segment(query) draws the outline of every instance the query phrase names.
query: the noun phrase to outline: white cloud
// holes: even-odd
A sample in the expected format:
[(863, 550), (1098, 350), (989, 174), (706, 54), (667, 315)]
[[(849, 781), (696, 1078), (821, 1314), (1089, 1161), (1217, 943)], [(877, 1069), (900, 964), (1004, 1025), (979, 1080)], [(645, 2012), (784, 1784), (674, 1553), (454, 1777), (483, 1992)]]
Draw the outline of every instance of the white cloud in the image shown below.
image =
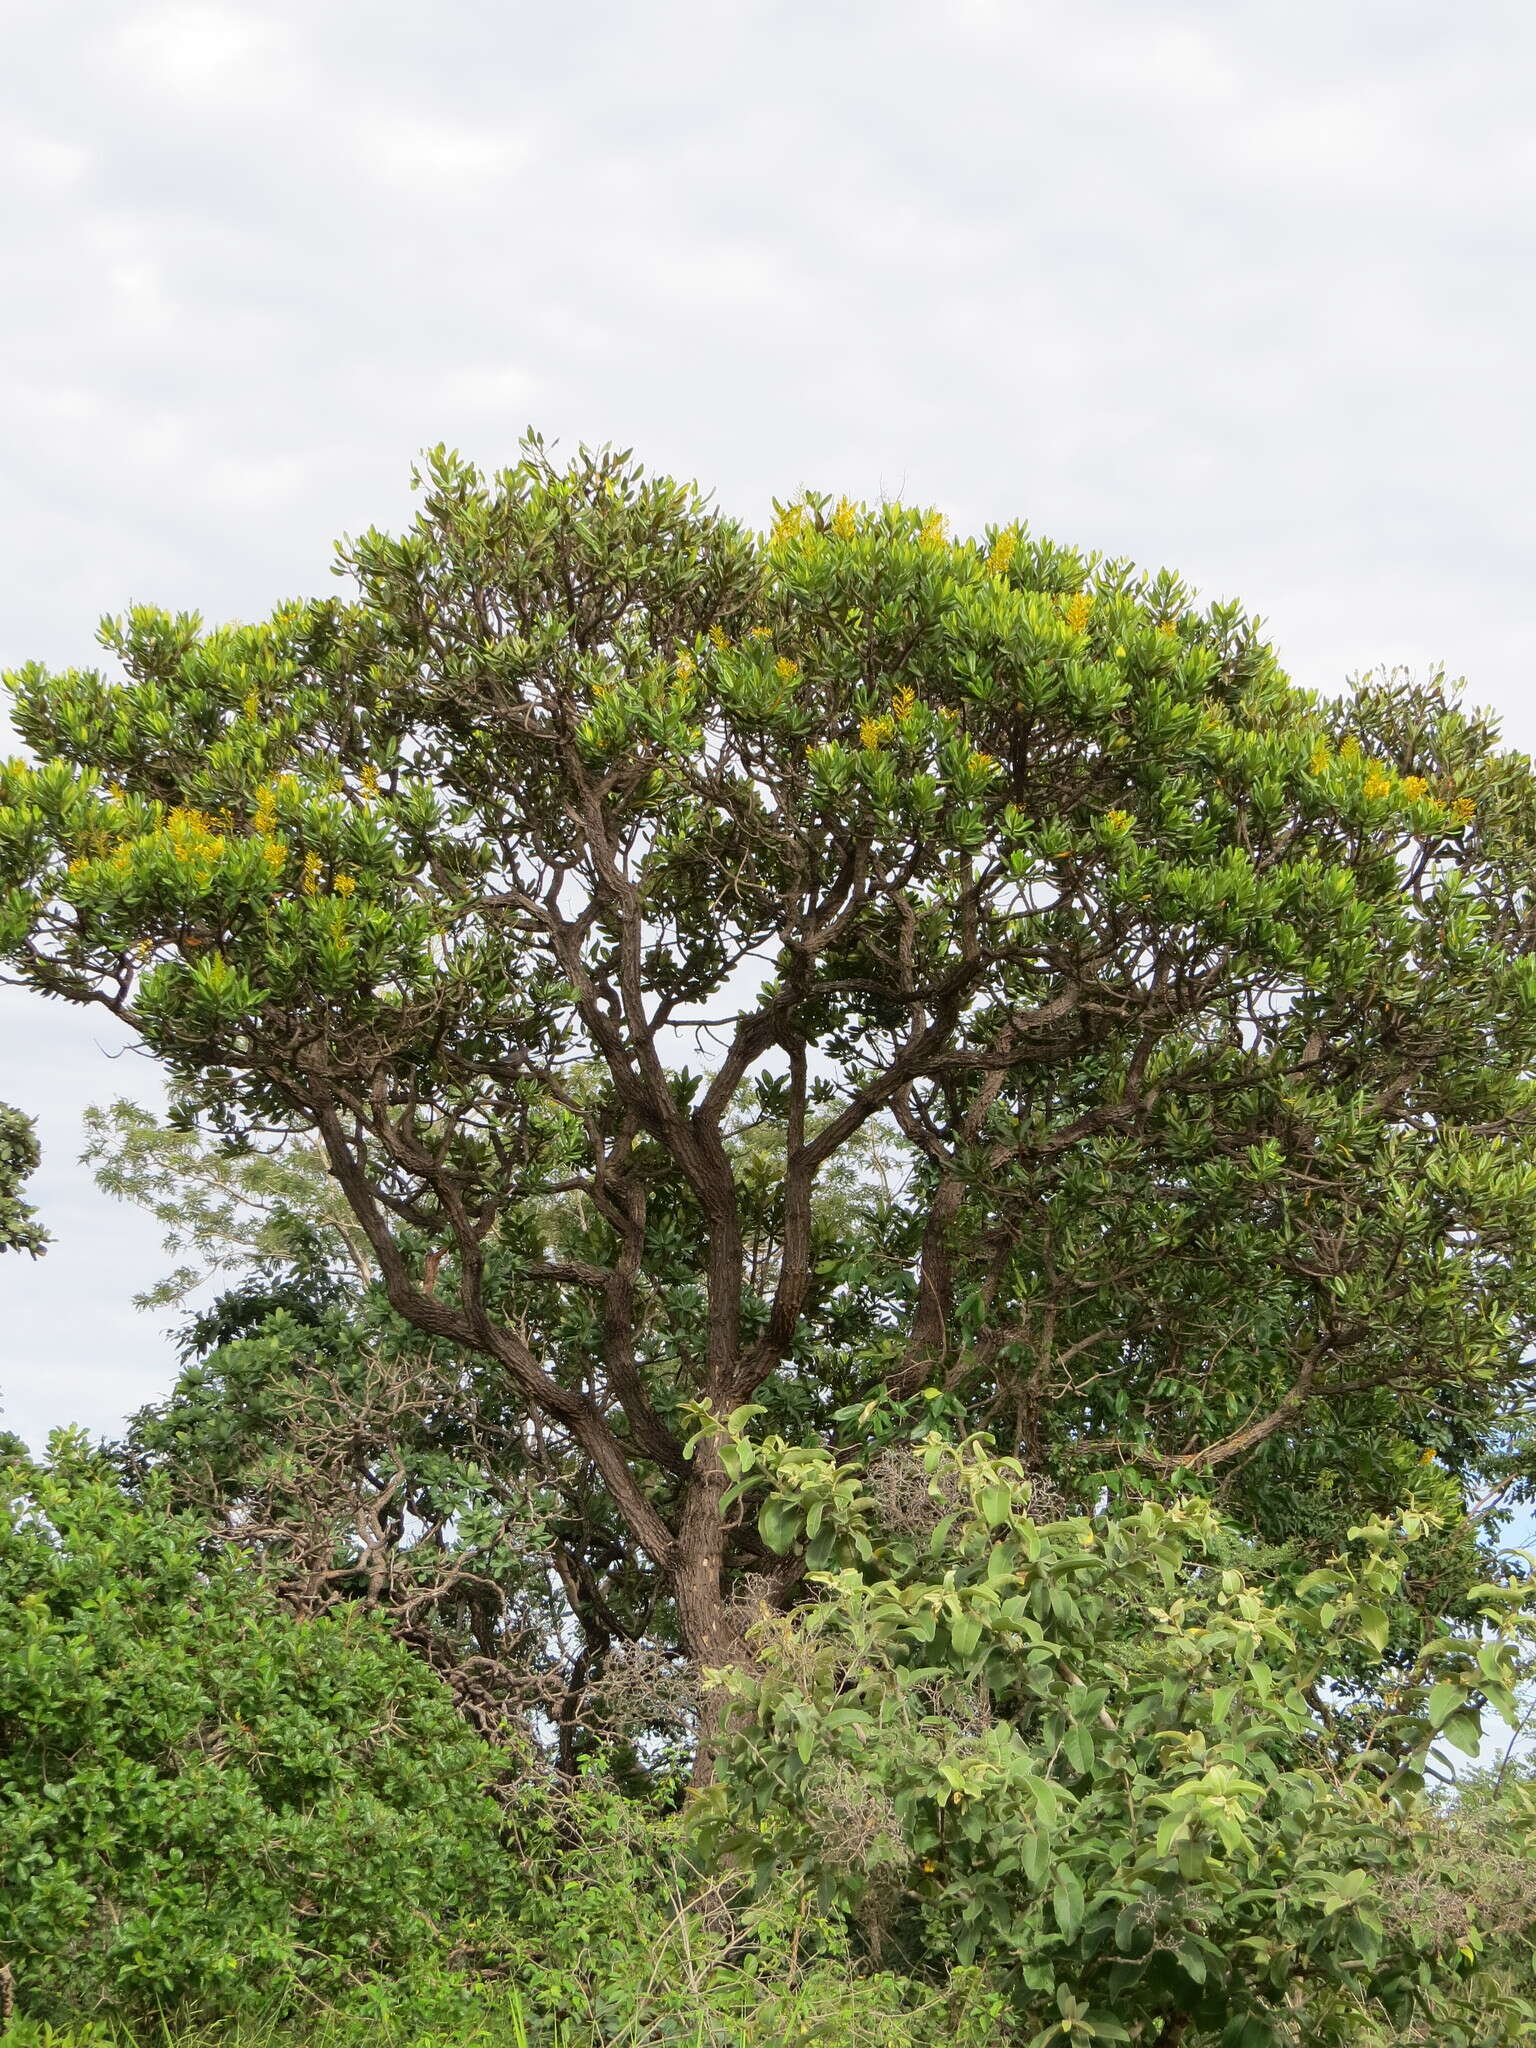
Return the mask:
[(449, 190), (471, 191), (497, 183), (526, 163), (532, 154), (529, 139), (518, 133), (471, 129), (397, 114), (368, 120), (360, 126), (356, 140), (356, 158), (367, 173), (385, 183), (429, 191), (434, 198)]
[(46, 192), (74, 186), (85, 176), (92, 163), (92, 153), (81, 145), (55, 136), (21, 133), (14, 133), (0, 140), (0, 162), (22, 187)]
[(453, 370), (444, 375), (436, 387), (437, 400), (446, 408), (494, 411), (527, 403), (539, 389), (538, 381), (520, 368), (503, 365), (484, 365)]
[(1250, 169), (1278, 175), (1288, 182), (1299, 180), (1326, 186), (1341, 178), (1354, 179), (1364, 175), (1400, 179), (1419, 155), (1409, 126), (1393, 118), (1391, 110), (1357, 95), (1300, 101), (1238, 120), (1231, 131), (1237, 159)]
[[(1188, 26), (1167, 27), (1122, 19), (1101, 27), (1099, 33), (1082, 49), (1072, 68), (1075, 82), (1090, 89), (1142, 96), (1166, 108), (1213, 107), (1234, 102), (1245, 88), (1244, 72), (1210, 35)], [(1069, 43), (1075, 40), (1070, 20), (1066, 33)]]
[(215, 460), (208, 474), (208, 495), (215, 502), (233, 507), (258, 509), (271, 507), (292, 501), (304, 487), (310, 473), (310, 464), (293, 454), (272, 457), (226, 457)]
[(291, 38), (283, 26), (273, 19), (229, 7), (179, 0), (143, 12), (119, 29), (115, 47), (124, 66), (152, 90), (186, 98), (237, 91), (245, 96), (280, 75), (280, 60), (291, 51)]

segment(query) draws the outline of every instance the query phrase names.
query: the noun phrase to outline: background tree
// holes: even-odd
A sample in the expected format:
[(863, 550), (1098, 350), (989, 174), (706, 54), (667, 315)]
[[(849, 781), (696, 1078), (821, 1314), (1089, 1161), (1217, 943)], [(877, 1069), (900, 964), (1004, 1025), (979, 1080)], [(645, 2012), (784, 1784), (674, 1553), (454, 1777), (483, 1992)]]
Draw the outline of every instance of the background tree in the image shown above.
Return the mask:
[[(473, 1358), (535, 1430), (581, 1464), (672, 1603), (677, 1640), (705, 1664), (739, 1654), (746, 1588), (792, 1600), (806, 1560), (774, 1552), (729, 1490), (716, 1425), (746, 1402), (855, 1452), (859, 1398), (935, 1388), (1079, 1497), (1186, 1476), (1263, 1529), (1389, 1503), (1432, 1450), (1457, 1501), (1524, 1474), (1536, 1188), (1532, 1143), (1534, 779), (1440, 683), (1364, 685), (1331, 702), (1294, 690), (1240, 610), (1008, 528), (953, 542), (936, 514), (804, 498), (759, 541), (685, 489), (604, 451), (557, 470), (538, 445), (494, 479), (439, 451), (412, 531), (343, 547), (353, 593), (223, 629), (143, 609), (103, 633), (122, 673), (20, 671), (12, 717), (33, 755), (0, 775), (0, 941), (16, 978), (48, 995), (108, 1006), (168, 1062), (189, 1111), (239, 1143), (312, 1132), (368, 1245), (391, 1309), (425, 1339)], [(849, 1248), (832, 1228), (853, 1158), (870, 1239)], [(1455, 1603), (1475, 1573), (1470, 1555), (1443, 1555), (1426, 1603)]]
[(36, 1221), (34, 1208), (20, 1197), (19, 1188), (38, 1165), (40, 1156), (32, 1120), (4, 1104), (0, 1104), (0, 1250), (24, 1249), (36, 1258), (47, 1244), (47, 1234)]

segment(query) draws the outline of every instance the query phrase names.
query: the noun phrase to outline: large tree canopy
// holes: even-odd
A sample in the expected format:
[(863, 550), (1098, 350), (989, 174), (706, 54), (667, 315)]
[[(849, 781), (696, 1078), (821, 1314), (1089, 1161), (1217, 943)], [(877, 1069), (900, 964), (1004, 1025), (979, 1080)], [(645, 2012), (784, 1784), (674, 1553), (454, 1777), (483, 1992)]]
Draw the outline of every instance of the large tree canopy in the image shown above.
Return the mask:
[(1332, 700), (1297, 691), (1236, 606), (1199, 607), (1181, 581), (1055, 547), (1016, 525), (955, 541), (936, 514), (803, 497), (761, 538), (611, 452), (556, 468), (536, 443), (502, 475), (434, 454), (413, 529), (342, 546), (350, 592), (232, 627), (141, 609), (103, 631), (118, 672), (23, 670), (10, 679), (13, 720), (31, 755), (0, 770), (0, 946), (13, 977), (50, 996), (110, 1007), (168, 1063), (188, 1110), (239, 1143), (317, 1136), (398, 1318), (459, 1353), (599, 1488), (621, 1540), (660, 1576), (691, 1655), (729, 1662), (752, 1599), (789, 1600), (806, 1567), (802, 1540), (780, 1555), (732, 1493), (715, 1423), (756, 1402), (775, 1428), (857, 1448), (861, 1404), (938, 1392), (996, 1444), (1079, 1499), (1183, 1476), (1270, 1539), (1330, 1542), (1349, 1519), (1438, 1485), (1447, 1524), (1425, 1599), (1453, 1602), (1472, 1574), (1463, 1506), (1522, 1474), (1536, 1274), (1536, 963), (1531, 956), (1536, 779), (1440, 681), (1365, 683)]

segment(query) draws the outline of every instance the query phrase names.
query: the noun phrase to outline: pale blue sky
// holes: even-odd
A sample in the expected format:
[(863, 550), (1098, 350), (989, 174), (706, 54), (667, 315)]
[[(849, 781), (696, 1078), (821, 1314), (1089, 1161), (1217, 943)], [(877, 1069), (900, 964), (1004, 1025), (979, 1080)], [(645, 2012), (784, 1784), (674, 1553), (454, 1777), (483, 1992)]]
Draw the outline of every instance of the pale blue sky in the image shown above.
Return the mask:
[[(748, 518), (803, 484), (939, 502), (962, 527), (1020, 513), (1062, 538), (1178, 567), (1210, 595), (1240, 595), (1265, 615), (1297, 676), (1326, 687), (1365, 664), (1447, 662), (1524, 744), (1535, 738), (1531, 361), (1536, 360), (1535, 10), (1504, 4), (962, 0), (650, 0), (562, 9), (488, 0), (132, 4), (133, 0), (13, 0), (0, 5), (0, 359), (1, 661), (90, 659), (94, 618), (137, 599), (245, 616), (327, 583), (329, 541), (341, 530), (402, 517), (412, 452), (442, 438), (496, 464), (531, 419), (553, 437), (623, 440), (651, 462), (707, 481)], [(59, 1243), (45, 1262), (0, 1264), (0, 1406), (30, 1436), (67, 1417), (106, 1429), (170, 1376), (160, 1325), (128, 1305), (156, 1258), (153, 1227), (99, 1198), (73, 1162), (85, 1103), (154, 1088), (141, 1061), (108, 1061), (103, 1023), (0, 995), (0, 1092), (40, 1114), (50, 1157), (38, 1190)]]

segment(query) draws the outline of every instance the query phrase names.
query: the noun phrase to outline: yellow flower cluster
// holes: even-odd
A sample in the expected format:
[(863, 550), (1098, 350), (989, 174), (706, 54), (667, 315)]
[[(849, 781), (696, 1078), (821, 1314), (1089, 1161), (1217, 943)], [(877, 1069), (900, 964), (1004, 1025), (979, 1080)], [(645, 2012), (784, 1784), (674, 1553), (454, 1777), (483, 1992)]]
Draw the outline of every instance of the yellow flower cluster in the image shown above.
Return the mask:
[(1429, 788), (1427, 779), (1416, 774), (1402, 778), (1399, 786), (1402, 797), (1411, 802), (1419, 801), (1427, 795)]
[(919, 533), (919, 545), (928, 550), (942, 549), (947, 543), (946, 521), (943, 515), (937, 512), (932, 512), (925, 518)]
[(216, 858), (225, 851), (225, 839), (214, 831), (214, 822), (206, 813), (194, 808), (177, 806), (170, 811), (167, 821), (167, 831), (171, 842), (173, 857), (179, 862)]
[(275, 873), (281, 870), (287, 860), (287, 849), (279, 840), (267, 838), (262, 847), (262, 858), (266, 866)]
[(268, 835), (275, 829), (277, 822), (276, 793), (271, 784), (263, 784), (258, 787), (252, 821), (253, 830), (259, 835)]
[(335, 878), (333, 884), (334, 893), (344, 898), (350, 897), (356, 890), (356, 880), (348, 874), (338, 874)]
[(245, 718), (254, 721), (260, 716), (260, 698), (258, 690), (253, 687), (244, 699), (242, 706), (242, 711)]
[(1009, 530), (997, 535), (986, 560), (986, 568), (993, 576), (1001, 577), (1007, 574), (1017, 550), (1018, 536)]
[(675, 673), (680, 680), (686, 680), (692, 677), (695, 671), (695, 665), (692, 655), (685, 651), (677, 657), (675, 664)]
[(716, 649), (723, 652), (729, 649), (732, 644), (729, 637), (717, 622), (709, 628), (708, 637)]
[(898, 722), (904, 721), (910, 716), (916, 705), (916, 693), (909, 687), (903, 686), (894, 693), (892, 699), (892, 712)]
[(857, 533), (857, 517), (854, 507), (845, 496), (840, 499), (830, 521), (831, 529), (840, 539), (851, 540)]
[(314, 896), (318, 891), (323, 864), (318, 854), (312, 851), (305, 855), (300, 881), (301, 892), (307, 896)]
[(879, 749), (894, 736), (894, 721), (886, 716), (875, 717), (867, 717), (861, 721), (859, 730), (861, 745), (867, 749)]
[(1068, 600), (1063, 613), (1064, 620), (1069, 630), (1075, 633), (1080, 632), (1086, 627), (1092, 610), (1093, 602), (1092, 596), (1088, 593), (1079, 591)]
[(786, 656), (780, 656), (775, 663), (775, 673), (782, 679), (786, 681), (792, 680), (800, 673), (799, 664)]
[(758, 626), (750, 629), (749, 637), (755, 640), (761, 641), (772, 640), (772, 629)]
[(1315, 775), (1320, 775), (1326, 770), (1329, 764), (1330, 756), (1327, 745), (1320, 742), (1314, 749), (1310, 757), (1309, 764), (1310, 772)]
[(1177, 628), (1172, 620), (1164, 620), (1159, 622), (1156, 629), (1159, 635), (1169, 638), (1177, 638)]
[(799, 537), (804, 527), (806, 515), (804, 504), (797, 503), (778, 510), (772, 527), (771, 540), (776, 545), (791, 541)]
[(1123, 833), (1130, 829), (1133, 821), (1131, 815), (1123, 809), (1112, 809), (1105, 814), (1105, 824), (1111, 830), (1117, 833)]
[(1462, 797), (1455, 800), (1452, 807), (1453, 814), (1459, 822), (1464, 823), (1470, 822), (1476, 814), (1476, 803), (1468, 797)]
[(1366, 777), (1362, 786), (1362, 793), (1369, 802), (1390, 796), (1393, 786), (1391, 778), (1378, 769), (1373, 769)]
[(376, 800), (380, 793), (380, 778), (376, 767), (371, 763), (366, 763), (359, 772), (359, 781), (364, 796), (371, 802)]

